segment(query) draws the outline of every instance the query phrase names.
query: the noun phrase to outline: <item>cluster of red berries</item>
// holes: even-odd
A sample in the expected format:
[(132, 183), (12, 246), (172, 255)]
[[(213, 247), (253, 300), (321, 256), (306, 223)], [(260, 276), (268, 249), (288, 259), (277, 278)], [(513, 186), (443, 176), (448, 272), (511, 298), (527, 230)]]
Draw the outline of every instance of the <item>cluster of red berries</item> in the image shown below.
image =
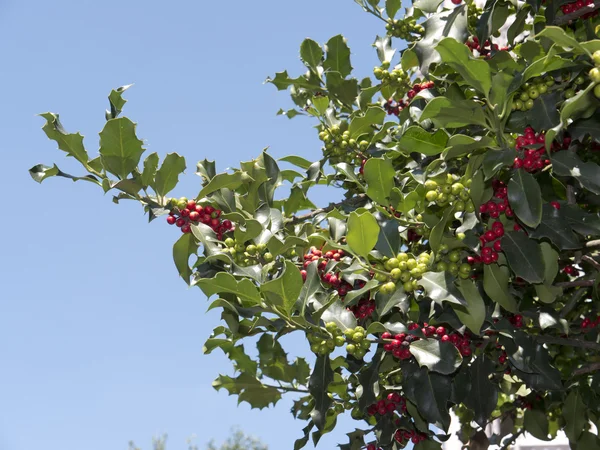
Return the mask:
[[(518, 136), (515, 141), (515, 146), (517, 151), (522, 153), (514, 159), (513, 167), (517, 169), (522, 168), (528, 172), (534, 172), (543, 168), (550, 164), (545, 147), (545, 134), (541, 132), (537, 134), (532, 127), (526, 127), (522, 136)], [(557, 151), (568, 148), (571, 142), (571, 136), (565, 136), (561, 142), (555, 141), (552, 144), (551, 151)]]
[[(466, 43), (467, 47), (472, 51), (470, 52), (476, 51), (487, 59), (489, 59), (493, 50), (495, 52), (500, 51), (506, 51), (510, 49), (507, 47), (500, 47), (496, 44), (491, 44), (490, 40), (486, 40), (482, 46), (477, 36), (473, 36), (468, 39)], [(454, 3), (459, 4), (460, 3)]]
[(402, 414), (405, 414), (407, 409), (406, 402), (405, 398), (394, 392), (387, 395), (387, 399), (382, 399), (368, 407), (367, 412), (370, 415), (374, 415), (376, 414), (383, 415), (391, 413), (398, 411)]
[[(514, 214), (513, 210), (510, 208), (508, 200), (508, 193), (506, 184), (499, 180), (493, 180), (492, 184), (493, 190), (493, 198), (479, 207), (479, 212), (482, 214), (489, 214), (490, 217), (497, 219), (501, 214), (505, 214), (507, 218), (512, 218)], [(501, 200), (498, 202), (495, 200)]]
[(432, 80), (420, 83), (416, 83), (407, 91), (407, 95), (409, 102), (404, 102), (404, 100), (395, 101), (394, 99), (390, 99), (382, 105), (386, 111), (388, 115), (394, 115), (398, 116), (399, 114), (417, 94), (422, 91), (433, 88), (435, 84)]
[[(310, 252), (305, 254), (304, 257), (303, 270), (301, 270), (301, 275), (304, 281), (306, 281), (307, 273), (305, 269), (314, 261), (318, 262), (317, 266), (321, 280), (325, 283), (328, 284), (338, 291), (338, 293), (342, 298), (350, 291), (354, 288), (351, 284), (341, 279), (340, 273), (326, 272), (327, 265), (330, 260), (339, 261), (345, 254), (343, 250), (330, 250), (324, 253), (319, 249), (314, 246), (310, 248)], [(360, 284), (359, 288), (364, 286), (365, 282), (361, 281), (356, 282)]]
[(362, 298), (356, 305), (351, 306), (346, 309), (350, 310), (354, 314), (357, 319), (364, 319), (372, 315), (376, 308), (376, 304), (374, 300), (366, 298)]
[[(577, 1), (570, 3), (562, 5), (561, 8), (562, 12), (566, 15), (572, 13), (581, 9), (585, 7), (585, 6), (589, 6), (594, 4), (594, 0), (577, 0)], [(583, 20), (596, 16), (598, 13), (598, 11), (592, 11), (582, 16)]]
[[(500, 238), (504, 235), (504, 225), (499, 221), (495, 221), (492, 225), (492, 229), (487, 231), (481, 236), (479, 237), (482, 247), (480, 256), (474, 256), (468, 257), (467, 261), (471, 264), (479, 263), (482, 262), (487, 265), (491, 264), (497, 261), (499, 257), (498, 253), (502, 251)], [(486, 244), (493, 244), (489, 247), (486, 247)]]
[(587, 317), (584, 318), (581, 324), (581, 328), (584, 329), (590, 329), (590, 330), (600, 325), (600, 316), (599, 316), (593, 321)]
[(366, 448), (366, 450), (382, 450), (374, 444), (368, 444)]
[(171, 210), (167, 218), (167, 222), (180, 228), (183, 233), (190, 233), (192, 224), (202, 223), (207, 225), (213, 229), (217, 235), (217, 239), (222, 240), (225, 232), (233, 230), (235, 228), (229, 219), (221, 220), (222, 211), (217, 209), (210, 205), (203, 206), (198, 204), (193, 200), (189, 200), (185, 208), (178, 210)]
[[(420, 328), (426, 338), (435, 338), (445, 342), (450, 342), (458, 349), (462, 356), (470, 356), (472, 353), (470, 337), (466, 336), (462, 336), (456, 333), (448, 334), (446, 328), (442, 326), (437, 327), (424, 323), (422, 327), (418, 323), (414, 323), (407, 326), (410, 331), (415, 330)], [(405, 333), (400, 333), (393, 336), (390, 332), (385, 332), (380, 336), (384, 340), (390, 340), (390, 342), (386, 342), (383, 347), (385, 351), (392, 353), (394, 357), (402, 360), (409, 359), (412, 355), (409, 349), (410, 343), (419, 340), (419, 337)]]
[(426, 434), (411, 430), (397, 430), (395, 433), (394, 438), (397, 442), (401, 444), (405, 441), (410, 441), (415, 444), (416, 444), (427, 439), (427, 435)]

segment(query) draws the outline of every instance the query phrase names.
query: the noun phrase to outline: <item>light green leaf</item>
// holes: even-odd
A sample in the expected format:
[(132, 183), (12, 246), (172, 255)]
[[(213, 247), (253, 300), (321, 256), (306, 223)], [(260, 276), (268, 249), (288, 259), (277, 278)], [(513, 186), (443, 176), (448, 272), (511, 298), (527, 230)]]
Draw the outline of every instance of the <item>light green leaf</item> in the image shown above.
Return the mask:
[(156, 173), (156, 175), (153, 187), (158, 195), (164, 196), (173, 189), (174, 189), (178, 182), (178, 177), (186, 168), (185, 158), (175, 153), (169, 153), (166, 157), (161, 166)]
[(159, 155), (155, 152), (149, 155), (145, 158), (143, 166), (144, 166), (143, 171), (141, 175), (141, 181), (143, 186), (150, 186), (154, 181), (158, 166), (159, 160)]
[(53, 140), (58, 143), (58, 148), (79, 161), (87, 168), (89, 158), (83, 144), (83, 136), (79, 133), (68, 133), (63, 127), (59, 119), (59, 114), (49, 113), (44, 113), (39, 115), (45, 119), (46, 119), (46, 123), (42, 128), (48, 138)]
[(429, 297), (441, 306), (444, 301), (455, 304), (466, 306), (467, 302), (463, 299), (461, 295), (454, 286), (452, 276), (447, 272), (434, 272), (430, 271), (425, 273), (419, 283), (424, 288), (427, 295)]
[(452, 343), (439, 341), (435, 339), (424, 339), (411, 343), (409, 349), (421, 367), (425, 366), (431, 371), (447, 375), (452, 373), (462, 364), (462, 358), (456, 347)]
[(267, 294), (268, 298), (272, 299), (275, 297), (277, 304), (280, 304), (288, 314), (291, 314), (302, 290), (303, 282), (299, 269), (290, 261), (286, 261), (284, 270), (281, 276), (273, 280), (263, 284), (260, 291)]
[(429, 118), (439, 128), (458, 128), (473, 124), (480, 125), (486, 127), (485, 115), (481, 106), (472, 100), (452, 100), (446, 97), (436, 97), (427, 104), (422, 113), (420, 119), (421, 122)]
[(390, 160), (383, 158), (369, 158), (364, 167), (364, 176), (367, 183), (367, 195), (373, 200), (386, 207), (389, 203), (388, 199), (391, 191), (394, 186), (394, 182), (395, 170)]
[(350, 61), (350, 50), (346, 43), (345, 39), (341, 34), (333, 37), (326, 43), (325, 47), (327, 54), (324, 63), (324, 68), (329, 71), (339, 72), (342, 77), (344, 78), (350, 74), (352, 70), (352, 67)]
[(509, 272), (507, 268), (494, 263), (489, 265), (484, 265), (484, 277), (483, 286), (487, 295), (494, 301), (510, 312), (516, 313), (518, 309), (516, 300), (514, 298), (508, 291)]
[(398, 142), (398, 147), (406, 154), (414, 152), (429, 156), (437, 155), (443, 152), (448, 142), (448, 135), (443, 130), (439, 130), (434, 133), (431, 133), (418, 126), (411, 126), (402, 134)]
[(563, 417), (566, 423), (566, 425), (564, 429), (565, 433), (571, 442), (576, 442), (584, 429), (584, 427), (587, 422), (585, 413), (586, 408), (579, 390), (573, 389), (566, 398), (563, 409)]
[(436, 49), (440, 55), (443, 62), (447, 64), (460, 74), (463, 79), (470, 85), (487, 97), (489, 94), (492, 84), (490, 67), (487, 62), (479, 59), (474, 59), (466, 46), (453, 38), (445, 38), (437, 44)]
[(143, 143), (136, 135), (136, 125), (129, 119), (125, 117), (108, 120), (100, 134), (100, 147), (99, 152), (101, 156), (104, 168), (109, 172), (123, 179), (137, 167), (143, 152), (144, 152)]
[(300, 49), (300, 56), (305, 65), (310, 68), (316, 71), (316, 69), (321, 63), (323, 56), (323, 52), (319, 44), (313, 40), (306, 38), (302, 43)]
[(356, 212), (352, 212), (349, 216), (348, 223), (347, 242), (352, 251), (368, 260), (368, 254), (374, 248), (377, 241), (380, 228), (375, 218), (372, 214), (366, 212), (359, 214)]
[(460, 279), (458, 283), (458, 288), (468, 305), (464, 306), (453, 304), (452, 307), (460, 320), (464, 324), (475, 334), (479, 335), (486, 316), (486, 312), (485, 303), (481, 295), (477, 286), (473, 281), (469, 280)]
[(369, 107), (364, 115), (354, 117), (350, 123), (348, 131), (350, 132), (350, 137), (354, 139), (358, 139), (366, 134), (372, 133), (374, 129), (372, 125), (380, 125), (386, 117), (385, 111), (379, 107)]
[(219, 272), (212, 278), (199, 279), (195, 283), (200, 287), (207, 297), (209, 297), (215, 294), (230, 293), (235, 295), (250, 305), (259, 305), (262, 299), (256, 286), (249, 280), (245, 278), (239, 281), (234, 278), (231, 274), (224, 272)]
[(232, 174), (224, 173), (219, 174), (212, 178), (208, 184), (201, 190), (197, 197), (199, 199), (203, 198), (214, 192), (224, 188), (235, 190), (245, 182), (244, 179), (249, 180), (245, 183), (250, 183), (254, 180), (248, 175), (243, 176), (241, 172), (238, 171)]
[(546, 26), (535, 37), (539, 39), (543, 37), (547, 38), (569, 51), (573, 50), (575, 54), (579, 54), (583, 53), (591, 56), (590, 52), (584, 47), (574, 38), (568, 35), (563, 28), (556, 26)]
[(393, 19), (401, 7), (401, 0), (386, 0), (385, 5), (386, 13), (390, 19)]
[(192, 271), (189, 266), (189, 257), (197, 252), (198, 248), (198, 245), (192, 233), (183, 233), (173, 247), (173, 258), (178, 271), (181, 277), (189, 284)]

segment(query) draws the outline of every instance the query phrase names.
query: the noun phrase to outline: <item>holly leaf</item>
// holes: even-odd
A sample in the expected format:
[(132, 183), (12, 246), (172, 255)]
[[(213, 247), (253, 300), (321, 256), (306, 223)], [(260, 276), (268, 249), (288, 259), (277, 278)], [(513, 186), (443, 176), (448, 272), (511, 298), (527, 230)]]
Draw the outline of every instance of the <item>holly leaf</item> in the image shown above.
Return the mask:
[(467, 304), (468, 305), (464, 306), (453, 304), (452, 307), (455, 312), (462, 323), (466, 325), (473, 333), (478, 335), (485, 320), (486, 312), (484, 299), (482, 297), (476, 284), (470, 280), (466, 280), (460, 279), (458, 282), (458, 288)]
[(106, 170), (124, 180), (137, 167), (143, 152), (144, 152), (143, 143), (136, 135), (136, 125), (129, 119), (125, 117), (108, 120), (100, 134), (100, 147), (99, 151), (103, 165)]
[(522, 231), (510, 231), (505, 233), (501, 241), (503, 251), (506, 256), (511, 269), (516, 275), (531, 283), (541, 283), (544, 279), (544, 264), (542, 252), (539, 244), (535, 241), (528, 238)]
[(244, 401), (248, 403), (253, 408), (263, 409), (271, 404), (275, 405), (281, 398), (281, 394), (278, 389), (272, 387), (268, 387), (262, 384), (256, 377), (244, 372), (243, 372), (236, 378), (232, 378), (228, 376), (220, 375), (211, 385), (217, 390), (224, 388), (229, 392), (229, 395), (238, 395), (238, 404)]
[(348, 129), (351, 138), (358, 140), (358, 139), (366, 134), (370, 134), (374, 131), (373, 125), (378, 125), (384, 122), (387, 113), (380, 107), (373, 106), (368, 108), (364, 115), (357, 116), (352, 119), (349, 125)]
[(179, 176), (186, 168), (185, 158), (175, 153), (170, 153), (165, 158), (160, 168), (157, 172), (153, 184), (151, 184), (157, 194), (163, 196), (175, 188), (179, 180)]
[(526, 431), (536, 438), (542, 440), (546, 441), (550, 440), (548, 436), (549, 432), (549, 426), (548, 419), (545, 413), (539, 410), (530, 409), (525, 411), (524, 416), (524, 422), (523, 424)]
[(491, 73), (488, 63), (482, 60), (473, 58), (468, 48), (462, 43), (453, 38), (445, 38), (437, 44), (436, 49), (440, 55), (443, 62), (447, 64), (458, 73), (464, 81), (487, 97), (492, 86)]
[(406, 293), (403, 289), (398, 288), (391, 294), (386, 295), (378, 292), (375, 299), (377, 306), (377, 310), (380, 316), (383, 316), (389, 312), (395, 307), (399, 307), (402, 312), (406, 313), (410, 306), (410, 301)]
[(350, 213), (347, 225), (348, 229), (346, 240), (352, 251), (368, 260), (368, 255), (377, 242), (380, 228), (375, 218), (370, 212), (366, 212), (359, 214), (355, 211)]
[(319, 44), (313, 40), (306, 38), (302, 43), (300, 49), (300, 56), (305, 65), (310, 68), (316, 71), (318, 66), (320, 65), (323, 57), (323, 52)]
[(560, 151), (553, 154), (551, 157), (553, 172), (558, 175), (574, 177), (582, 187), (596, 194), (600, 194), (600, 177), (597, 176), (600, 171), (600, 166), (591, 162), (583, 162), (574, 151)]
[(403, 370), (404, 378), (403, 385), (407, 398), (414, 403), (425, 420), (438, 427), (447, 430), (450, 423), (450, 417), (447, 404), (450, 397), (451, 389), (451, 378), (444, 375), (429, 372), (425, 367), (415, 368), (411, 365), (404, 365)]
[(566, 424), (564, 430), (565, 433), (571, 442), (576, 442), (584, 429), (585, 425), (587, 421), (585, 412), (586, 408), (580, 393), (578, 389), (573, 389), (566, 398), (563, 408), (563, 417)]
[(400, 236), (398, 222), (394, 220), (387, 220), (380, 223), (380, 229), (378, 239), (374, 248), (386, 256), (390, 258), (395, 257), (400, 247)]
[(435, 126), (439, 128), (459, 128), (474, 124), (486, 127), (485, 115), (481, 106), (472, 100), (451, 99), (446, 97), (436, 97), (427, 104), (423, 111), (419, 120), (422, 122), (427, 119), (431, 119)]
[(346, 43), (345, 38), (340, 34), (329, 39), (325, 46), (326, 53), (326, 58), (323, 65), (326, 70), (337, 72), (344, 78), (350, 74), (352, 70), (352, 67), (350, 61), (350, 50)]
[(257, 288), (250, 280), (245, 278), (239, 281), (231, 274), (224, 272), (219, 272), (212, 278), (206, 278), (200, 279), (195, 282), (202, 290), (208, 298), (215, 294), (230, 293), (235, 295), (250, 305), (256, 305), (260, 304), (262, 300), (259, 292)]
[(203, 188), (199, 193), (196, 198), (201, 199), (212, 193), (224, 188), (234, 190), (241, 186), (244, 182), (249, 183), (255, 182), (250, 175), (246, 174), (243, 175), (241, 171), (237, 171), (232, 174), (224, 173), (218, 174), (211, 178), (209, 182)]
[(401, 0), (386, 0), (385, 5), (386, 13), (390, 19), (393, 19), (398, 11), (400, 10), (401, 6)]
[(424, 288), (427, 295), (429, 297), (441, 306), (444, 301), (454, 304), (466, 306), (467, 302), (463, 299), (461, 295), (454, 286), (452, 276), (447, 272), (434, 272), (430, 271), (425, 273), (419, 283)]
[(532, 175), (523, 169), (519, 169), (514, 171), (508, 185), (508, 196), (510, 204), (519, 219), (526, 225), (532, 228), (537, 227), (542, 218), (542, 199), (540, 186)]
[(311, 413), (311, 418), (319, 430), (323, 430), (326, 421), (327, 413), (332, 401), (328, 394), (328, 387), (334, 378), (334, 373), (331, 368), (329, 355), (319, 355), (316, 360), (314, 368), (309, 380), (308, 389), (314, 399), (315, 403), (314, 409)]
[(470, 370), (471, 385), (469, 393), (464, 400), (465, 405), (475, 413), (474, 419), (477, 424), (484, 428), (493, 411), (495, 410), (498, 399), (498, 386), (490, 381), (489, 377), (495, 370), (494, 364), (488, 359), (484, 355), (480, 355), (472, 364)]
[(585, 211), (576, 205), (562, 205), (561, 209), (563, 216), (573, 230), (583, 236), (600, 236), (600, 215), (598, 214), (590, 213)]
[(198, 245), (194, 237), (191, 233), (184, 233), (173, 246), (173, 257), (175, 264), (180, 276), (189, 284), (192, 271), (189, 265), (189, 257), (197, 252), (198, 248)]
[(150, 186), (154, 181), (156, 174), (159, 162), (159, 155), (155, 152), (147, 156), (144, 161), (143, 166), (143, 171), (141, 175), (141, 182), (143, 186)]
[(277, 278), (261, 285), (261, 291), (266, 294), (272, 303), (283, 307), (288, 314), (292, 313), (299, 297), (303, 286), (303, 281), (299, 270), (295, 264), (289, 260), (285, 262), (285, 267), (283, 273)]
[(429, 156), (434, 156), (442, 153), (445, 149), (448, 142), (448, 135), (442, 130), (438, 130), (434, 133), (430, 133), (419, 126), (411, 126), (402, 134), (398, 142), (398, 148), (407, 155), (414, 152)]
[(494, 301), (510, 312), (516, 313), (518, 309), (516, 300), (514, 298), (510, 293), (508, 289), (509, 275), (509, 270), (505, 267), (494, 264), (484, 265), (484, 277), (483, 286), (487, 295)]
[(561, 101), (558, 90), (541, 96), (534, 100), (534, 105), (528, 113), (527, 116), (530, 122), (530, 126), (537, 130), (546, 130), (556, 127), (560, 122), (560, 116), (556, 106)]
[(426, 367), (431, 371), (447, 375), (452, 374), (462, 364), (462, 358), (456, 347), (452, 343), (439, 341), (435, 339), (423, 339), (418, 341), (412, 342), (409, 348), (411, 352), (421, 367)]
[(574, 234), (567, 220), (562, 217), (561, 210), (557, 210), (552, 205), (546, 204), (543, 207), (542, 220), (538, 227), (530, 231), (530, 237), (537, 239), (546, 238), (560, 250), (571, 250), (581, 248), (582, 244), (577, 235)]
[(46, 123), (42, 128), (48, 138), (55, 141), (58, 145), (59, 149), (67, 153), (67, 155), (75, 158), (87, 168), (89, 157), (83, 145), (83, 136), (79, 133), (68, 133), (63, 127), (59, 119), (59, 115), (48, 112), (39, 115), (45, 119), (46, 119)]
[(394, 182), (395, 170), (390, 160), (383, 158), (369, 158), (364, 167), (364, 176), (367, 183), (367, 195), (372, 199), (382, 205), (386, 206), (390, 203), (388, 199), (391, 191), (394, 186)]

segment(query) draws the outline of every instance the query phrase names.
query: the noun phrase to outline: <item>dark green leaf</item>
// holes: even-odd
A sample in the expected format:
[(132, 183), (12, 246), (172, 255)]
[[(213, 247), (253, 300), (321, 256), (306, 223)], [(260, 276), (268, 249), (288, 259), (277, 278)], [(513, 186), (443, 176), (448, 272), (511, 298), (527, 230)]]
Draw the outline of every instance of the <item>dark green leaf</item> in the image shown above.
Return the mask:
[(173, 250), (173, 258), (176, 266), (181, 277), (189, 284), (189, 282), (192, 272), (189, 266), (189, 257), (197, 252), (198, 248), (198, 245), (194, 237), (191, 233), (184, 233), (174, 245)]
[(447, 430), (450, 423), (450, 418), (447, 403), (449, 399), (451, 390), (451, 379), (447, 376), (429, 372), (425, 367), (416, 369), (412, 366), (403, 366), (407, 370), (403, 370), (404, 378), (403, 383), (406, 395), (417, 407), (421, 415), (429, 422), (442, 429)]
[(425, 273), (419, 283), (425, 290), (428, 296), (437, 303), (441, 305), (444, 301), (455, 304), (466, 306), (467, 302), (463, 299), (458, 291), (454, 286), (452, 276), (447, 272), (434, 272), (430, 271)]
[(373, 46), (375, 46), (377, 51), (378, 57), (381, 62), (390, 62), (395, 54), (396, 50), (391, 47), (391, 41), (392, 41), (391, 37), (386, 35), (382, 37), (377, 36)]
[(574, 151), (560, 151), (553, 154), (551, 158), (553, 171), (557, 175), (574, 177), (580, 183), (582, 187), (596, 194), (600, 194), (600, 166), (592, 162), (583, 162)]
[(502, 149), (498, 150), (489, 150), (485, 153), (483, 161), (483, 170), (486, 180), (488, 180), (493, 177), (496, 173), (504, 167), (508, 167), (513, 164), (516, 154), (513, 149)]
[(238, 403), (245, 401), (251, 405), (251, 407), (261, 409), (267, 407), (271, 404), (275, 404), (281, 398), (281, 394), (278, 389), (272, 387), (268, 387), (262, 384), (256, 377), (246, 373), (242, 373), (236, 378), (232, 378), (228, 376), (220, 375), (212, 384), (217, 391), (224, 387), (231, 395), (238, 394)]
[(361, 372), (359, 376), (359, 381), (360, 385), (357, 389), (356, 395), (359, 400), (358, 404), (361, 409), (364, 409), (375, 402), (379, 394), (379, 367), (383, 356), (385, 355), (379, 350), (374, 356), (372, 360)]
[(376, 295), (377, 310), (380, 316), (383, 316), (389, 312), (395, 307), (398, 307), (402, 312), (406, 313), (410, 306), (410, 301), (407, 295), (403, 289), (397, 289), (391, 294), (385, 295), (380, 292)]
[(474, 421), (482, 427), (485, 427), (492, 413), (496, 407), (498, 396), (498, 386), (489, 380), (489, 376), (493, 373), (495, 368), (493, 363), (483, 355), (480, 355), (471, 366), (470, 372), (471, 384), (471, 388), (469, 394), (464, 401), (465, 405), (475, 413)]
[(508, 269), (499, 265), (494, 263), (489, 265), (484, 265), (484, 279), (483, 284), (485, 292), (491, 299), (499, 304), (507, 310), (514, 313), (517, 312), (517, 303), (513, 296), (510, 294), (508, 289), (509, 273)]
[(453, 373), (462, 364), (462, 358), (456, 347), (452, 343), (439, 341), (435, 339), (424, 339), (411, 343), (409, 349), (421, 367), (425, 366), (431, 371), (447, 375)]
[(560, 122), (560, 117), (557, 109), (557, 105), (560, 101), (559, 94), (559, 90), (539, 96), (534, 102), (534, 105), (528, 113), (530, 124), (535, 130), (546, 130), (557, 126)]
[(549, 428), (548, 419), (545, 413), (539, 410), (530, 409), (525, 411), (524, 416), (524, 427), (526, 431), (536, 438), (541, 440), (548, 441)]
[(560, 250), (569, 250), (581, 248), (582, 244), (577, 235), (574, 234), (568, 222), (563, 216), (561, 211), (548, 204), (543, 204), (543, 210), (542, 221), (536, 229), (530, 231), (530, 236), (536, 239), (546, 238)]
[(144, 167), (141, 176), (141, 182), (143, 186), (150, 186), (154, 181), (158, 166), (159, 161), (159, 157), (157, 153), (152, 153), (146, 157), (143, 164)]
[(516, 275), (531, 283), (539, 283), (543, 282), (544, 276), (544, 263), (541, 248), (537, 242), (529, 238), (521, 231), (510, 231), (505, 233), (502, 239), (502, 248), (507, 258), (511, 269)]
[(110, 105), (110, 111), (107, 111), (107, 117), (114, 118), (118, 117), (127, 101), (122, 97), (123, 93), (133, 85), (129, 84), (112, 90), (108, 97)]
[(485, 119), (485, 115), (480, 105), (471, 100), (451, 100), (446, 97), (436, 97), (427, 104), (422, 113), (420, 120), (422, 122), (427, 119), (431, 119), (434, 124), (439, 128), (458, 128), (473, 124), (487, 126)]
[(315, 401), (315, 406), (311, 414), (311, 418), (319, 430), (323, 429), (325, 425), (327, 411), (333, 400), (328, 395), (328, 387), (334, 378), (334, 373), (331, 368), (329, 355), (321, 355), (317, 357), (313, 372), (310, 377), (308, 388)]
[(313, 262), (306, 267), (307, 275), (306, 280), (303, 284), (300, 293), (298, 297), (298, 304), (299, 308), (303, 317), (306, 306), (315, 294), (321, 288), (321, 284), (317, 269), (317, 263)]
[(532, 228), (537, 227), (542, 218), (542, 199), (540, 186), (533, 176), (523, 169), (516, 169), (513, 174), (508, 185), (508, 196), (510, 204), (519, 219), (526, 225)]
[(137, 167), (143, 152), (144, 152), (143, 143), (136, 135), (136, 126), (129, 118), (124, 117), (120, 118), (108, 120), (100, 134), (100, 147), (99, 151), (104, 168), (109, 172), (123, 179)]
[(254, 284), (248, 279), (236, 280), (230, 273), (220, 272), (212, 278), (200, 279), (195, 282), (202, 290), (207, 297), (210, 297), (215, 294), (230, 293), (235, 295), (250, 305), (256, 305), (261, 303), (261, 298), (258, 290)]
[[(380, 223), (380, 229), (378, 239), (374, 248), (389, 258), (395, 257), (400, 247), (400, 238), (398, 222), (394, 220), (387, 220)], [(331, 218), (330, 223), (331, 225)]]
[(52, 167), (45, 166), (41, 164), (39, 164), (29, 169), (29, 174), (36, 182), (40, 183), (46, 179), (51, 177), (56, 176), (67, 178), (73, 181), (77, 181), (81, 180), (85, 181), (89, 181), (99, 185), (103, 185), (96, 177), (92, 175), (88, 175), (81, 177), (77, 177), (63, 172), (55, 165)]
[(588, 134), (595, 142), (600, 141), (600, 126), (597, 125), (600, 123), (600, 115), (597, 113), (590, 117), (590, 118), (578, 120), (572, 124), (569, 128), (569, 133), (573, 140), (578, 140), (583, 141)]
[(596, 236), (600, 235), (600, 215), (598, 214), (589, 213), (583, 210), (576, 205), (564, 205), (561, 209), (563, 216), (567, 221), (573, 230), (584, 236)]
[(564, 430), (565, 433), (571, 442), (576, 442), (584, 429), (585, 425), (587, 422), (585, 413), (586, 408), (580, 393), (578, 389), (573, 389), (566, 398), (563, 409), (563, 417), (566, 423)]
[(249, 175), (243, 176), (242, 172), (238, 171), (233, 174), (223, 173), (214, 176), (210, 181), (199, 193), (197, 197), (198, 199), (202, 199), (212, 193), (224, 188), (235, 190), (244, 183), (244, 178), (248, 179), (247, 183), (251, 183), (253, 180)]

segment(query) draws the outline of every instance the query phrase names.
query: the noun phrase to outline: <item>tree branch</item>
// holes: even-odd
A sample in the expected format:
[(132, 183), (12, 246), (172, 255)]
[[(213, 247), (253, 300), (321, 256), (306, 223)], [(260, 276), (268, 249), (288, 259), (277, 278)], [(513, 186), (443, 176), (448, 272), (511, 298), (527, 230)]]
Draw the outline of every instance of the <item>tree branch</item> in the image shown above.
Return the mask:
[(593, 287), (594, 285), (594, 280), (575, 280), (577, 281), (564, 282), (560, 282), (555, 284), (556, 287), (570, 288), (571, 287)]
[(588, 290), (584, 289), (580, 289), (576, 291), (575, 291), (571, 298), (567, 304), (562, 310), (560, 314), (560, 318), (564, 318), (570, 313), (580, 300), (584, 297)]
[(499, 450), (508, 450), (513, 443), (515, 442), (518, 437), (524, 433), (524, 427), (517, 432), (512, 435), (509, 439)]
[(271, 385), (263, 383), (262, 383), (265, 387), (269, 388), (273, 388), (284, 391), (285, 392), (289, 392), (306, 393), (306, 394), (310, 393), (308, 390), (300, 389), (292, 387), (280, 386)]
[(585, 246), (587, 248), (591, 248), (600, 247), (600, 240), (593, 240), (588, 242), (587, 242)]
[(561, 338), (550, 336), (539, 335), (534, 337), (538, 342), (550, 344), (554, 344), (558, 345), (585, 348), (600, 351), (600, 344), (594, 342), (575, 339)]
[(567, 24), (573, 20), (592, 12), (596, 11), (596, 10), (600, 9), (600, 0), (595, 0), (593, 4), (585, 6), (580, 9), (569, 14), (564, 15), (556, 18), (553, 25), (561, 26)]
[(597, 261), (593, 258), (587, 255), (584, 255), (581, 259), (586, 262), (593, 266), (596, 270), (600, 271), (600, 262)]
[(596, 362), (582, 367), (574, 371), (573, 374), (574, 376), (586, 374), (595, 372), (600, 370), (600, 362)]
[(331, 203), (326, 207), (317, 209), (309, 213), (305, 214), (301, 216), (294, 216), (286, 222), (289, 224), (295, 224), (300, 223), (313, 218), (318, 215), (323, 213), (327, 213), (340, 206), (345, 205), (353, 206), (361, 202), (366, 198), (366, 194), (358, 194), (357, 196), (346, 199), (336, 203)]

